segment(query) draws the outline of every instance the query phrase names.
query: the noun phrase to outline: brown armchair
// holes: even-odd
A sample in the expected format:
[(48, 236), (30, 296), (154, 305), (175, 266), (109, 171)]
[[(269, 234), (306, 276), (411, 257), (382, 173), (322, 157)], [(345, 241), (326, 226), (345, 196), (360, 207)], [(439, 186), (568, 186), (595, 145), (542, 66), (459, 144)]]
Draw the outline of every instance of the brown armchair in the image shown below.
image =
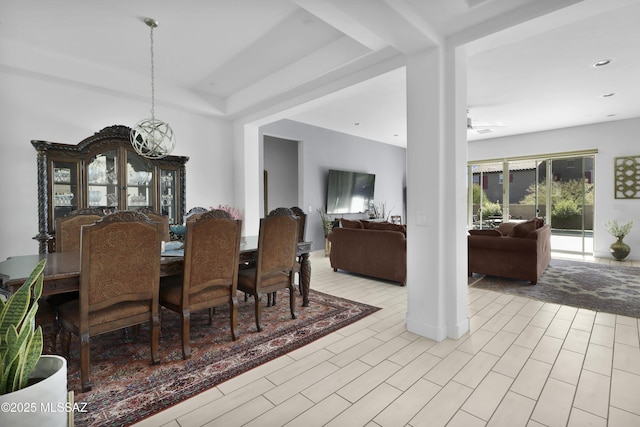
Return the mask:
[(259, 238), (255, 268), (246, 269), (239, 272), (238, 283), (238, 289), (253, 296), (255, 301), (255, 311), (256, 325), (258, 332), (263, 329), (261, 322), (262, 298), (263, 292), (268, 294), (288, 287), (290, 299), (290, 309), (292, 318), (296, 319), (295, 304), (294, 275), (297, 270), (297, 262), (296, 257), (298, 238), (298, 219), (289, 208), (278, 208), (271, 212), (266, 218), (262, 218), (260, 222)]
[(213, 308), (222, 304), (228, 304), (230, 311), (230, 325), (232, 341), (238, 338), (237, 325), (237, 284), (242, 222), (234, 219), (225, 211), (215, 209), (200, 215), (196, 220), (188, 221), (184, 250), (184, 271), (182, 277), (170, 277), (163, 281), (160, 291), (160, 304), (180, 314), (182, 322), (182, 336), (183, 358), (187, 359), (191, 356), (190, 339), (190, 312)]
[(549, 224), (545, 224), (541, 218), (534, 218), (525, 222), (519, 223), (512, 222), (502, 223), (496, 229), (469, 230), (468, 241), (468, 275), (470, 276), (474, 273), (530, 281), (534, 286), (549, 264), (551, 259), (551, 229)]
[[(158, 311), (158, 302), (161, 238), (158, 224), (150, 219), (144, 214), (132, 211), (123, 211), (106, 216), (100, 221), (82, 228), (82, 239), (80, 285), (80, 298), (66, 303), (58, 307), (59, 319), (65, 330), (80, 337), (80, 355), (82, 391), (91, 390), (90, 377), (90, 338), (108, 332), (144, 323), (151, 322), (151, 355), (153, 364), (159, 363), (158, 345), (160, 326)], [(67, 340), (67, 354), (69, 350), (69, 340)]]

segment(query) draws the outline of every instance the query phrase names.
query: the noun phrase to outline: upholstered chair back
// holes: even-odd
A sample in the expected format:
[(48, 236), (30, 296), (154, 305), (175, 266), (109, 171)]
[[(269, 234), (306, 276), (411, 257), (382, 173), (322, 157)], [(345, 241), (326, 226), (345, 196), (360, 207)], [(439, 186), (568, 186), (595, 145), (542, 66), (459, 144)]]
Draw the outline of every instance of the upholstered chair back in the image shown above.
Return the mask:
[(104, 215), (101, 210), (90, 208), (72, 211), (69, 215), (56, 219), (55, 233), (56, 237), (55, 244), (56, 252), (71, 252), (80, 250), (81, 228), (84, 225), (92, 224), (101, 219)]

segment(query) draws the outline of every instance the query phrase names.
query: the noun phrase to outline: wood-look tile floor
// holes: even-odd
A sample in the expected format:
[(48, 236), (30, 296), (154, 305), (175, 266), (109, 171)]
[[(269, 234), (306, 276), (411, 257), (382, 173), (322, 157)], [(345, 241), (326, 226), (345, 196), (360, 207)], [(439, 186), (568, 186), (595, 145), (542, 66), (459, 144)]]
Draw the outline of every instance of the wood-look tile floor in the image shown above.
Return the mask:
[[(591, 426), (625, 427), (640, 426), (640, 352), (639, 319), (601, 313), (470, 288), (468, 302), (471, 330), (458, 340), (433, 341), (405, 331), (406, 287), (339, 272), (333, 272), (322, 251), (312, 254), (312, 287), (320, 291), (384, 308), (364, 319), (286, 355), (252, 370), (139, 423), (136, 427), (151, 426), (268, 426), (340, 426), (405, 426), (518, 427)], [(605, 259), (590, 259), (595, 262), (616, 263)], [(640, 262), (627, 262), (623, 264), (640, 266)], [(554, 253), (554, 258), (567, 257)], [(279, 301), (287, 301), (284, 293)]]

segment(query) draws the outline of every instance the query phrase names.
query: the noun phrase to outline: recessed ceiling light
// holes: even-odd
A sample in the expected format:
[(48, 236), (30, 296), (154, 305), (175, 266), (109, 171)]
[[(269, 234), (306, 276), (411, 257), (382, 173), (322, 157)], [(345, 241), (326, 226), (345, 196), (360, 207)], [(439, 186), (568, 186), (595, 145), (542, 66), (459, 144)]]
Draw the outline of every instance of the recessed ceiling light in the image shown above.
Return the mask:
[(610, 64), (612, 60), (610, 59), (603, 59), (605, 60), (601, 60), (593, 64), (593, 67), (600, 67), (605, 66)]
[(607, 94), (603, 94), (602, 97), (604, 98), (611, 97), (615, 95), (615, 93), (605, 93)]
[(359, 126), (361, 124), (359, 122), (355, 122), (354, 124), (355, 126)]
[(609, 114), (605, 117), (613, 117), (617, 116), (617, 114)]

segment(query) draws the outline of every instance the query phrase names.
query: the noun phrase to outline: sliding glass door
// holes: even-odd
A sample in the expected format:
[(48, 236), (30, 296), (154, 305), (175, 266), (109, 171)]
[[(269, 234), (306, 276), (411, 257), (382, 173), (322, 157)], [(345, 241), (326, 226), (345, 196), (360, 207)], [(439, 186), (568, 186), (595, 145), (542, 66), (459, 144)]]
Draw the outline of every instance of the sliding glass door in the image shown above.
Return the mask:
[(534, 158), (508, 159), (504, 161), (470, 164), (468, 168), (469, 174), (469, 186), (472, 190), (469, 196), (469, 228), (493, 228), (503, 221), (523, 221), (533, 217), (541, 217), (552, 226), (552, 250), (584, 254), (593, 254), (595, 159), (593, 154), (580, 153), (579, 155), (561, 155), (538, 159)]
[(593, 254), (594, 192), (595, 175), (594, 166), (594, 157), (576, 157), (551, 160), (551, 183), (549, 187), (551, 204), (552, 248), (559, 251), (586, 253)]
[(472, 226), (477, 229), (490, 228), (494, 227), (502, 221), (504, 213), (503, 208), (504, 177), (503, 170), (503, 163), (488, 163), (477, 165), (473, 165), (469, 166), (472, 192), (471, 193), (471, 210)]

